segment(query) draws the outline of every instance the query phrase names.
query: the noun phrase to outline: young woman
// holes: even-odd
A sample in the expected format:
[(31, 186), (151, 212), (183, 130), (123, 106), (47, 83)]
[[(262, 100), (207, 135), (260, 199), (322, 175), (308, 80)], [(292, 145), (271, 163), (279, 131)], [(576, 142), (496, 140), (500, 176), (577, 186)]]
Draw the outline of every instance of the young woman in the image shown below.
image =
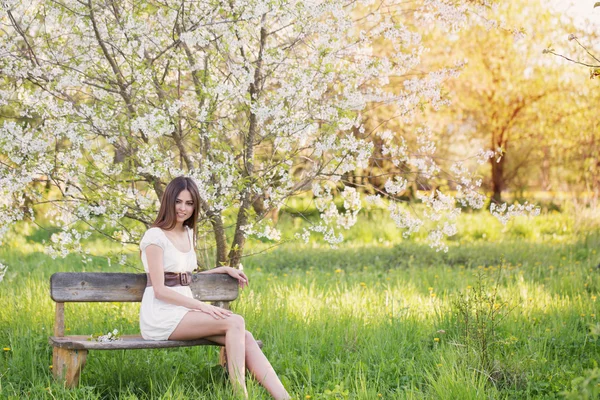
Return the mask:
[[(277, 376), (271, 365), (258, 346), (251, 333), (245, 330), (244, 318), (230, 311), (204, 303), (193, 298), (191, 290), (185, 283), (186, 274), (196, 268), (197, 263), (195, 251), (197, 218), (200, 197), (197, 187), (191, 178), (178, 177), (169, 183), (162, 197), (159, 213), (153, 225), (144, 235), (140, 244), (142, 262), (148, 275), (148, 284), (142, 300), (140, 314), (140, 325), (142, 336), (148, 340), (190, 340), (204, 338), (225, 346), (227, 357), (228, 372), (236, 393), (246, 398), (245, 372), (247, 368), (275, 399), (289, 399), (290, 397)], [(245, 273), (230, 267), (225, 266), (202, 272), (227, 274), (236, 279), (242, 288), (249, 283)]]

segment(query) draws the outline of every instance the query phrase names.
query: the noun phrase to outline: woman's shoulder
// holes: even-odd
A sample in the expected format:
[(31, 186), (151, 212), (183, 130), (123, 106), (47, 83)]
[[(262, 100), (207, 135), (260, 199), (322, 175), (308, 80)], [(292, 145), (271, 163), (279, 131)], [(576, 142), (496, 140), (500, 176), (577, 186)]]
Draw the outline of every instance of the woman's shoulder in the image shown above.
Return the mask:
[(160, 236), (164, 235), (163, 231), (158, 227), (149, 227), (151, 228), (147, 229), (143, 236), (144, 237), (149, 237)]
[(146, 231), (142, 237), (140, 244), (143, 250), (147, 245), (153, 244), (158, 245), (164, 249), (165, 244), (165, 237), (163, 231), (158, 227), (151, 227)]

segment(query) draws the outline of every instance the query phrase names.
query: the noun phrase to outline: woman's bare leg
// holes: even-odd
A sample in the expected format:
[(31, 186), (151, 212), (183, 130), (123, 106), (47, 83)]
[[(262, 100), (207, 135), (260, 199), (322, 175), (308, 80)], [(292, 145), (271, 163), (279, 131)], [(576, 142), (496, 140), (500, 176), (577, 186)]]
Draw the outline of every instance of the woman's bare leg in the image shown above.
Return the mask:
[[(246, 365), (248, 369), (259, 383), (264, 386), (274, 399), (279, 400), (290, 399), (290, 397), (267, 358), (261, 350), (253, 336), (250, 332), (246, 331), (245, 336), (246, 360)], [(205, 338), (219, 344), (225, 344), (225, 338), (222, 336), (205, 337)], [(227, 357), (229, 362), (229, 357)]]
[(189, 311), (184, 317), (169, 337), (170, 340), (190, 340), (202, 338), (217, 337), (224, 338), (224, 343), (220, 342), (225, 345), (228, 355), (228, 363), (230, 379), (234, 388), (234, 392), (239, 393), (245, 398), (247, 398), (247, 392), (245, 382), (245, 356), (246, 352), (245, 345), (245, 326), (243, 318), (241, 316), (234, 314), (222, 319), (216, 319), (209, 315), (201, 312)]
[(271, 394), (273, 398), (277, 400), (290, 399), (290, 397), (267, 358), (259, 347), (258, 344), (251, 333), (246, 330), (246, 364), (248, 369), (257, 381), (264, 386), (267, 391)]

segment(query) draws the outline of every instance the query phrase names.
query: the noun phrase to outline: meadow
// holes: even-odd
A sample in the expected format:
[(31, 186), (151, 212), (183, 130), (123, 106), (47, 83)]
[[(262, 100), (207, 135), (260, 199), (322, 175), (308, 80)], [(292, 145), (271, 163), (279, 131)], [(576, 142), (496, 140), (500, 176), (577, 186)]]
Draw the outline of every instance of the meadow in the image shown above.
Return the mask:
[[(577, 212), (547, 212), (534, 219), (517, 219), (505, 227), (485, 214), (467, 214), (461, 217), (461, 228), (447, 253), (432, 251), (420, 237), (404, 240), (395, 228), (378, 213), (366, 213), (337, 250), (323, 244), (290, 242), (264, 252), (269, 243), (253, 242), (249, 251), (259, 253), (242, 261), (251, 283), (232, 307), (246, 318), (247, 328), (265, 343), (264, 350), (295, 399), (596, 399), (600, 394), (599, 296), (600, 292), (600, 225), (592, 210)], [(75, 256), (54, 260), (42, 253), (43, 232), (22, 228), (26, 234), (9, 239), (0, 251), (0, 262), (10, 266), (0, 286), (0, 399), (233, 399), (227, 379), (218, 363), (218, 348), (91, 352), (78, 389), (66, 390), (51, 379), (51, 349), (46, 340), (53, 328), (54, 304), (49, 296), (49, 276), (56, 271), (139, 271), (136, 251), (132, 249), (128, 266), (109, 265), (103, 255), (112, 245), (99, 244), (91, 262), (83, 263)], [(138, 333), (138, 304), (67, 304), (66, 323), (70, 334), (118, 330), (126, 335)], [(248, 388), (252, 399), (269, 399), (263, 389), (251, 381)], [(292, 227), (295, 219), (287, 217), (280, 224)]]

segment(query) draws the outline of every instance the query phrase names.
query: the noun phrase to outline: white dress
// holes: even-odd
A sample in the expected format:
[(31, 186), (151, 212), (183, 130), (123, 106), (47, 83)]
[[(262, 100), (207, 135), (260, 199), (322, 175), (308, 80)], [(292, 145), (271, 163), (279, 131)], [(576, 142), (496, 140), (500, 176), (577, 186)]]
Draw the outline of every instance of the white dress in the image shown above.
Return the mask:
[[(140, 311), (140, 326), (142, 337), (147, 340), (167, 340), (181, 320), (190, 309), (162, 301), (155, 297), (153, 287), (146, 287), (142, 300)], [(180, 252), (172, 243), (161, 229), (155, 226), (146, 231), (140, 243), (141, 255), (144, 268), (148, 274), (148, 262), (145, 248), (150, 245), (157, 245), (163, 249), (163, 264), (165, 272), (190, 272), (196, 268), (197, 260), (193, 245), (188, 253)], [(190, 286), (175, 286), (168, 288), (188, 297), (193, 297)], [(191, 245), (193, 238), (192, 230), (186, 227)]]

